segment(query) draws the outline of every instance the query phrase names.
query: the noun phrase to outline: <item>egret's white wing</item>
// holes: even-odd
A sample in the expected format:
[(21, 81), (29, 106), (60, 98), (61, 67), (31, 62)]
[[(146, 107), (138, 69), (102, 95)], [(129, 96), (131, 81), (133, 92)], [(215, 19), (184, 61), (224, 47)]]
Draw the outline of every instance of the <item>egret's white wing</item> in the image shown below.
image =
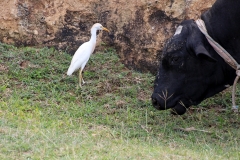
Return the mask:
[[(82, 44), (75, 53), (72, 59), (70, 66), (68, 70), (67, 75), (71, 75), (72, 73), (80, 68), (82, 68), (83, 70), (83, 68), (87, 62), (89, 60), (90, 56), (92, 53), (95, 47), (95, 45), (90, 42), (86, 42)], [(84, 66), (82, 66), (83, 64)]]

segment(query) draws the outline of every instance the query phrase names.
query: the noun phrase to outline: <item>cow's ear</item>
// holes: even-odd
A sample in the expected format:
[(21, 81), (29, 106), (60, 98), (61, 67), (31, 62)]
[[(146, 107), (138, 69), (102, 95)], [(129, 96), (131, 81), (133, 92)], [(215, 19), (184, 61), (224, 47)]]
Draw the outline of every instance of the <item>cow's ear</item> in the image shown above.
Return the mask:
[(205, 59), (212, 62), (216, 62), (217, 60), (211, 56), (204, 46), (202, 45), (197, 45), (194, 49), (195, 52), (197, 57)]

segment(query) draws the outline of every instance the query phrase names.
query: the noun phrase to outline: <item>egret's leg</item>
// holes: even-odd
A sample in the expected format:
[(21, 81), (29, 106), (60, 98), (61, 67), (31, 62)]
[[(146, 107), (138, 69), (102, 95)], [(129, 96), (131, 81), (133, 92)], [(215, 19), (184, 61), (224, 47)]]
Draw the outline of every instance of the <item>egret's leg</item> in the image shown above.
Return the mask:
[(81, 78), (82, 84), (85, 84), (85, 81), (83, 80), (82, 71), (81, 69)]
[(82, 82), (82, 70), (80, 68), (79, 73), (79, 86), (82, 87), (81, 80)]

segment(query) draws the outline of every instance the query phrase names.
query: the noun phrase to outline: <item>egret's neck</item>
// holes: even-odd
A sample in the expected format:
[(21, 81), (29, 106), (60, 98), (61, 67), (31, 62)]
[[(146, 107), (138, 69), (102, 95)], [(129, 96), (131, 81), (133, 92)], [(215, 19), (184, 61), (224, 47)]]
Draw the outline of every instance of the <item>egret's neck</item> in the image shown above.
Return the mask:
[(91, 29), (91, 37), (90, 41), (96, 43), (97, 34), (96, 36), (96, 34), (97, 30), (95, 29)]

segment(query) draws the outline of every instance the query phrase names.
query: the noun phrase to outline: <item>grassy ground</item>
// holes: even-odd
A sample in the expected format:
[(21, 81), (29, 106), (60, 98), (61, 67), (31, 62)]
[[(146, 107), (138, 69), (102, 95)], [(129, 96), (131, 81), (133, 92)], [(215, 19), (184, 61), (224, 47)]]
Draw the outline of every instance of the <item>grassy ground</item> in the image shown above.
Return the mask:
[[(230, 91), (225, 91), (195, 107), (183, 116), (173, 116), (167, 111), (157, 111), (151, 106), (150, 97), (152, 90), (154, 76), (150, 74), (143, 74), (127, 69), (120, 62), (114, 50), (110, 49), (93, 55), (85, 68), (84, 79), (87, 83), (82, 89), (77, 88), (78, 74), (68, 77), (66, 72), (71, 60), (71, 56), (53, 49), (18, 48), (0, 43), (0, 156), (0, 160), (19, 159), (107, 159), (159, 159), (190, 160), (223, 159), (240, 160), (240, 125), (239, 114), (231, 112)], [(240, 99), (240, 94), (237, 90), (237, 99)]]

